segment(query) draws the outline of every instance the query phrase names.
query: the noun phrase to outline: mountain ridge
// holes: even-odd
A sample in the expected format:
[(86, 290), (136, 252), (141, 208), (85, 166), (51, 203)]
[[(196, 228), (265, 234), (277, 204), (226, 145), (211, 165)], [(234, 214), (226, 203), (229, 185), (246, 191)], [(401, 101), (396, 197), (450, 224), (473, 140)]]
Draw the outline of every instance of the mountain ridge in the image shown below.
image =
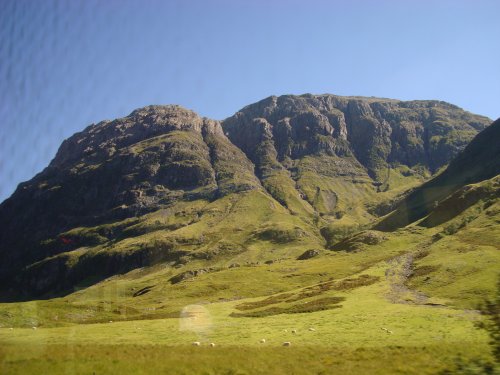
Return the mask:
[[(175, 105), (146, 107), (135, 110), (129, 116), (92, 125), (64, 141), (55, 157), (46, 169), (29, 181), (20, 185), (14, 194), (0, 205), (0, 259), (0, 280), (26, 285), (25, 279), (33, 280), (32, 270), (48, 267), (44, 273), (46, 281), (37, 281), (30, 287), (32, 292), (39, 295), (54, 289), (63, 276), (72, 281), (64, 287), (71, 287), (92, 272), (87, 265), (75, 273), (72, 264), (92, 264), (103, 277), (168, 259), (175, 262), (200, 247), (209, 252), (221, 248), (246, 249), (251, 238), (260, 241), (275, 240), (298, 248), (305, 242), (314, 247), (330, 246), (346, 234), (366, 226), (376, 218), (367, 204), (394, 198), (427, 179), (433, 171), (449, 162), (479, 130), (487, 127), (489, 119), (473, 115), (447, 103), (430, 101), (412, 102), (373, 98), (349, 98), (330, 95), (307, 95), (270, 97), (246, 107), (222, 122), (203, 118), (191, 111)], [(162, 209), (175, 211), (180, 204), (196, 207), (229, 200), (248, 201), (249, 208), (262, 210), (268, 204), (270, 217), (279, 217), (249, 224), (245, 237), (229, 233), (230, 245), (221, 245), (221, 236), (211, 229), (210, 214), (202, 208), (187, 216), (181, 227), (202, 226), (198, 235), (208, 237), (201, 243), (193, 238), (162, 242), (165, 255), (152, 254), (146, 238), (143, 246), (122, 245), (125, 237), (138, 238), (149, 233), (164, 233), (169, 238), (179, 231), (167, 218), (153, 225), (146, 216)], [(125, 246), (127, 257), (122, 260), (123, 268), (112, 266), (112, 249), (123, 253), (121, 246)], [(138, 225), (145, 226), (140, 231), (130, 229)]]

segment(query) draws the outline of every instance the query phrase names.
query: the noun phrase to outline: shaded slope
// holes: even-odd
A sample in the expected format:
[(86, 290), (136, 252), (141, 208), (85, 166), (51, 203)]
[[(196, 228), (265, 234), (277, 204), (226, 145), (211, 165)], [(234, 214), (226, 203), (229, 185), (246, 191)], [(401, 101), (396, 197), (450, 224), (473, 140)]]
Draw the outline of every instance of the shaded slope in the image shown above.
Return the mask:
[[(440, 201), (464, 185), (470, 184), (494, 177), (500, 173), (500, 120), (497, 121), (477, 135), (465, 149), (452, 161), (447, 169), (437, 177), (426, 183), (408, 196), (395, 211), (376, 225), (376, 229), (389, 231), (406, 225), (422, 218), (433, 210)], [(429, 218), (428, 223), (433, 220)]]
[(128, 117), (91, 126), (65, 141), (50, 165), (33, 179), (20, 185), (12, 197), (0, 205), (0, 258), (0, 279), (6, 283), (25, 266), (54, 255), (84, 246), (94, 246), (118, 236), (127, 225), (114, 225), (97, 233), (76, 238), (62, 238), (61, 234), (75, 227), (94, 226), (140, 216), (163, 207), (168, 207), (180, 201), (190, 201), (198, 199), (211, 199), (233, 192), (258, 188), (260, 184), (253, 174), (253, 166), (243, 153), (226, 139), (218, 122), (201, 118), (194, 113), (177, 106), (150, 106), (133, 112)]

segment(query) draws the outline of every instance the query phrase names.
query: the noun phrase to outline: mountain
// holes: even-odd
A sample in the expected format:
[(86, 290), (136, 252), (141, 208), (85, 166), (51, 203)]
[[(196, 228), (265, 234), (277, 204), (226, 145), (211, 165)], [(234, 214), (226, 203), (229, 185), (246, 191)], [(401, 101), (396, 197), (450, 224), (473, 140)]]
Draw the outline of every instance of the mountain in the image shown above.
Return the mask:
[(244, 108), (224, 121), (209, 120), (178, 106), (151, 106), (136, 110), (126, 117), (93, 125), (65, 140), (49, 167), (22, 185), (0, 207), (0, 368), (9, 373), (63, 373), (103, 369), (107, 372), (200, 373), (366, 373), (389, 374), (479, 373), (495, 371), (494, 348), (482, 326), (495, 338), (495, 308), (500, 260), (500, 188), (499, 123), (466, 112), (447, 103), (432, 101), (403, 102), (391, 99), (306, 95), (271, 97)]
[[(376, 229), (390, 231), (418, 220), (431, 213), (431, 215), (423, 221), (422, 225), (434, 226), (442, 223), (452, 218), (490, 193), (499, 195), (498, 189), (489, 189), (469, 187), (464, 189), (465, 185), (473, 184), (490, 179), (500, 174), (500, 118), (476, 136), (467, 146), (450, 164), (443, 173), (425, 183), (405, 198), (399, 205), (397, 209), (376, 225)], [(439, 202), (451, 195), (446, 202), (438, 206)]]
[(192, 112), (177, 106), (150, 106), (133, 112), (126, 118), (92, 125), (63, 142), (55, 158), (45, 170), (30, 181), (20, 185), (12, 197), (6, 200), (0, 207), (2, 265), (0, 271), (2, 277), (19, 271), (22, 267), (83, 246), (96, 245), (116, 237), (121, 227), (88, 234), (67, 237), (60, 235), (74, 227), (90, 226), (137, 217), (161, 207), (167, 207), (180, 200), (214, 199), (230, 192), (237, 192), (255, 188), (259, 183), (253, 174), (253, 165), (224, 135), (218, 122), (201, 118)]
[(330, 246), (347, 234), (368, 226), (376, 217), (387, 213), (394, 208), (394, 203), (409, 189), (419, 185), (445, 165), (481, 130), (492, 122), (488, 119), (472, 115), (448, 103), (433, 101), (402, 101), (376, 98), (342, 97), (330, 95), (272, 96), (244, 108), (222, 123), (224, 130), (231, 141), (240, 148), (255, 165), (257, 175), (268, 192), (292, 213), (311, 218), (322, 228), (321, 233)]
[(256, 150), (258, 143), (268, 139), (274, 142), (274, 150), (268, 151), (276, 154), (276, 159), (280, 162), (285, 162), (313, 154), (322, 153), (335, 156), (355, 156), (372, 177), (381, 172), (384, 178), (387, 161), (410, 166), (421, 164), (433, 172), (449, 162), (454, 155), (470, 141), (472, 135), (485, 128), (490, 123), (488, 119), (468, 113), (455, 106), (444, 102), (430, 101), (410, 101), (406, 102), (388, 99), (355, 97), (342, 97), (331, 95), (306, 95), (299, 96), (273, 96), (244, 108), (223, 122), (223, 126), (232, 141), (242, 149), (258, 165)]
[(435, 101), (412, 101), (327, 95), (286, 96), (268, 98), (246, 107), (222, 122), (206, 119), (178, 106), (151, 106), (136, 110), (124, 118), (92, 125), (64, 141), (51, 164), (30, 181), (20, 184), (14, 194), (0, 205), (0, 283), (4, 297), (50, 296), (93, 284), (107, 277), (163, 263), (173, 270), (189, 264), (200, 268), (178, 273), (170, 282), (174, 283), (225, 267), (240, 265), (242, 258), (249, 264), (301, 256), (306, 249), (315, 254), (332, 247), (347, 234), (369, 227), (374, 220), (390, 211), (409, 189), (416, 187), (449, 163), (479, 131), (486, 129), (490, 121), (447, 103)]

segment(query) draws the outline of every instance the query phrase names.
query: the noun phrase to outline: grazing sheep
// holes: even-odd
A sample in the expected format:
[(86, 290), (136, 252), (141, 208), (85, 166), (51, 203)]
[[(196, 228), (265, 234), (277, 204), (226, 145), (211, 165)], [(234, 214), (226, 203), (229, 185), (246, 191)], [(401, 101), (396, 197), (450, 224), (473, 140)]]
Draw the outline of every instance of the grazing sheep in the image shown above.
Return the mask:
[(200, 346), (201, 344), (201, 343), (197, 341), (198, 342), (193, 342), (192, 345), (195, 346)]
[(111, 321), (110, 319), (109, 323), (113, 323), (112, 319)]
[(215, 343), (210, 343), (210, 347), (215, 347)]
[(38, 328), (35, 326), (33, 326), (32, 329), (35, 330)]
[(288, 346), (286, 347), (291, 346), (291, 342), (285, 342), (284, 341), (283, 346)]
[(311, 327), (310, 326), (309, 331), (315, 331), (315, 329)]
[(295, 330), (294, 328), (291, 332), (292, 334), (296, 334), (297, 332), (296, 328)]
[(9, 330), (13, 330), (12, 326), (11, 328), (10, 326)]
[(260, 343), (265, 343), (266, 342), (266, 338), (265, 340), (264, 338), (260, 340)]

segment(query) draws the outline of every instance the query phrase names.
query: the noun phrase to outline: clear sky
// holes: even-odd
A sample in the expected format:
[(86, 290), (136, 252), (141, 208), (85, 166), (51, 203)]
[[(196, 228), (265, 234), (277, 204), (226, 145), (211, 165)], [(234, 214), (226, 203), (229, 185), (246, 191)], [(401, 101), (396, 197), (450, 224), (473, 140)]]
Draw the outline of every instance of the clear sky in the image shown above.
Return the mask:
[(347, 1), (283, 0), (180, 0), (176, 1), (78, 0), (0, 0), (0, 201), (11, 195), (19, 182), (30, 179), (50, 162), (63, 140), (93, 122), (125, 116), (136, 108), (150, 104), (179, 104), (210, 118), (223, 119), (246, 105), (271, 95), (313, 93), (376, 96), (404, 99), (436, 99), (448, 101), (472, 112), (498, 118), (500, 112), (500, 0), (351, 0)]

